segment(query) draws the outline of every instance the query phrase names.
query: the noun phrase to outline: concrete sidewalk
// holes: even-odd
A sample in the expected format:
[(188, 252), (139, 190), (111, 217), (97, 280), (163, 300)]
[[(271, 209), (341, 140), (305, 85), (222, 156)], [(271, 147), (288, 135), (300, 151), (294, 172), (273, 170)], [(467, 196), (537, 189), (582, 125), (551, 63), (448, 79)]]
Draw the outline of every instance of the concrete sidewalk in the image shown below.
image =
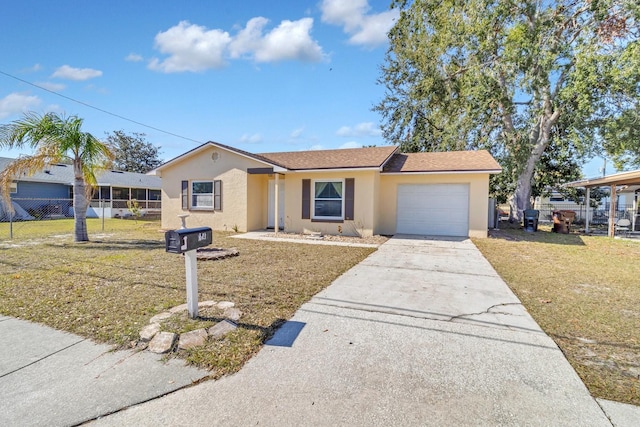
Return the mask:
[(380, 425), (492, 425), (617, 426), (636, 425), (640, 415), (635, 406), (604, 403), (603, 407), (610, 406), (613, 423), (589, 393), (554, 342), (544, 334), (505, 284), (469, 240), (439, 240), (406, 236), (393, 238), (363, 262), (351, 269), (300, 309), (239, 373), (219, 380), (206, 382), (95, 421), (96, 425), (260, 425), (264, 426), (333, 425), (363, 426)]
[(153, 399), (189, 385), (198, 380), (207, 376), (209, 372), (185, 366), (183, 360), (172, 360), (167, 363), (160, 362), (160, 356), (147, 352), (119, 351), (114, 353), (110, 346), (97, 344), (72, 334), (64, 333), (48, 327), (13, 318), (0, 316), (0, 335), (4, 339), (0, 349), (0, 426), (62, 426), (75, 425), (115, 411)]

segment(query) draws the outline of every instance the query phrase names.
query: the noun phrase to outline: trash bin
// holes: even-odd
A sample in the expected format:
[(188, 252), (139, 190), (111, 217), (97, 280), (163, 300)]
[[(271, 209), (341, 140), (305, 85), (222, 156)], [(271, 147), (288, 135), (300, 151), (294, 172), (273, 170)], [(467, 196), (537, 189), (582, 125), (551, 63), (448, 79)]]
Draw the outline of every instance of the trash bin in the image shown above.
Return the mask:
[(576, 215), (575, 211), (565, 210), (557, 210), (553, 212), (553, 232), (565, 234), (569, 234), (572, 221), (574, 220)]
[(536, 232), (538, 228), (539, 211), (534, 209), (528, 209), (523, 211), (524, 230), (528, 232)]

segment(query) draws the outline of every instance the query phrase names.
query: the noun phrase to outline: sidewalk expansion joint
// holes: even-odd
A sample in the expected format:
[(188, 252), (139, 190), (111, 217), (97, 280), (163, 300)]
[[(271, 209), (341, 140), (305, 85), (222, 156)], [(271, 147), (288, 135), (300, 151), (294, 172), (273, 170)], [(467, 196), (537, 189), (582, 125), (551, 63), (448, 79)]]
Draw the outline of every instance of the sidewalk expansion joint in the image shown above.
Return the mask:
[(51, 353), (32, 362), (1, 375), (0, 374), (0, 378), (10, 375), (14, 373), (22, 370), (30, 366), (38, 363), (50, 357), (66, 350), (80, 343), (85, 341), (85, 338), (75, 342), (65, 347), (55, 351)]
[(500, 277), (497, 273), (491, 274), (468, 273), (437, 269), (428, 269), (415, 267), (397, 266), (392, 266), (384, 265), (369, 263), (361, 263), (360, 266), (367, 267), (374, 267), (390, 269), (399, 270), (424, 271), (453, 274), (458, 275), (463, 275), (477, 277), (492, 277), (490, 278)]

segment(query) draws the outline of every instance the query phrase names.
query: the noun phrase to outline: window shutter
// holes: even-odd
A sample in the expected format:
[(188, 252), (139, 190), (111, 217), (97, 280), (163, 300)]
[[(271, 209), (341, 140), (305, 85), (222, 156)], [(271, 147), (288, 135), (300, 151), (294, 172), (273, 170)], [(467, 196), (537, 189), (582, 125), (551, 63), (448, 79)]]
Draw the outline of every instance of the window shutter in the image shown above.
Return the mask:
[(222, 181), (220, 180), (214, 180), (214, 210), (218, 210), (218, 211), (222, 210)]
[(181, 192), (182, 206), (182, 210), (188, 210), (188, 181), (181, 181), (182, 187)]
[(311, 193), (311, 179), (303, 179), (302, 182), (302, 219), (310, 219), (310, 215)]
[(346, 178), (345, 181), (345, 220), (354, 220), (354, 184), (355, 178)]

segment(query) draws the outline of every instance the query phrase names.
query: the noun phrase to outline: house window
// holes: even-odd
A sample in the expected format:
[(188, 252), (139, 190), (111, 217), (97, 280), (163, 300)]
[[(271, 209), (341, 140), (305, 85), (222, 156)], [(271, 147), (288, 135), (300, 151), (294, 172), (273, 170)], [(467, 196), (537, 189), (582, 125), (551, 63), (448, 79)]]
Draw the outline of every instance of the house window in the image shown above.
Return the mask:
[(121, 188), (113, 187), (112, 190), (112, 195), (114, 200), (129, 200), (130, 196), (130, 192), (129, 188)]
[(191, 181), (191, 209), (213, 209), (213, 198), (214, 194), (213, 189), (213, 181)]
[(343, 219), (344, 205), (343, 190), (344, 184), (344, 180), (332, 180), (330, 181), (314, 181), (313, 194), (313, 219), (321, 219), (338, 220)]
[(17, 181), (12, 181), (10, 184), (9, 189), (10, 187), (10, 194), (16, 194), (18, 190), (17, 188), (18, 184)]
[(135, 188), (131, 190), (131, 198), (140, 201), (147, 200), (147, 190), (145, 189), (137, 189)]
[(190, 209), (206, 209), (221, 210), (222, 198), (222, 184), (220, 180), (216, 180), (212, 181), (192, 181), (190, 186), (191, 190), (191, 202)]

